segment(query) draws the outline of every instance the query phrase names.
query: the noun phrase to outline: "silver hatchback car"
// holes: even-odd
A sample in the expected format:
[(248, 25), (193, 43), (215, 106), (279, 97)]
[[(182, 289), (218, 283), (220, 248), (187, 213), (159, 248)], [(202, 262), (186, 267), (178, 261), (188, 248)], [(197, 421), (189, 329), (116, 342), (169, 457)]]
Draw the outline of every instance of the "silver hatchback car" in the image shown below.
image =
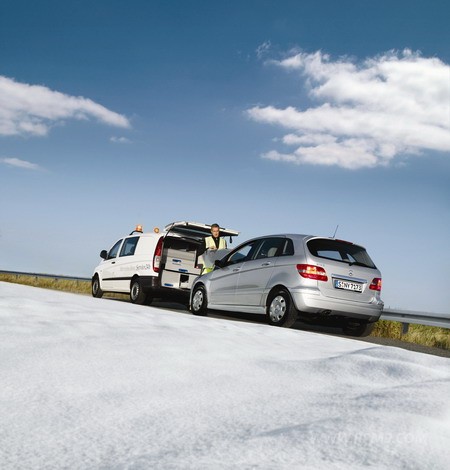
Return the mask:
[(354, 336), (363, 336), (369, 334), (382, 313), (383, 303), (380, 297), (382, 280), (380, 272), (372, 261), (364, 247), (338, 239), (296, 234), (286, 234), (261, 237), (247, 241), (216, 262), (213, 271), (196, 279), (191, 287), (190, 308), (193, 314), (205, 315), (208, 309), (259, 314), (265, 315), (269, 324), (287, 327), (292, 326), (297, 319), (311, 323), (324, 324), (337, 324), (343, 328), (345, 333)]

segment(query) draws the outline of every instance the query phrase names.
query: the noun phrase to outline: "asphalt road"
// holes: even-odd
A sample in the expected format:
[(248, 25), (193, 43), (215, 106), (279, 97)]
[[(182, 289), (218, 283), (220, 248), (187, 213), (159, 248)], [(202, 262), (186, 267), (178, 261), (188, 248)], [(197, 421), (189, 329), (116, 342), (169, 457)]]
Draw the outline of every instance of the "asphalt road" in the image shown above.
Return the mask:
[[(360, 338), (356, 337), (350, 337), (353, 339), (370, 343), (401, 348), (421, 353), (450, 358), (450, 350), (445, 350), (440, 348), (425, 346), (389, 338), (368, 336)], [(227, 321), (233, 321), (253, 323), (265, 323), (265, 319), (262, 315), (226, 312), (218, 312), (208, 311), (208, 317), (220, 319)], [(346, 338), (350, 336), (343, 335), (341, 328), (311, 325), (298, 321), (290, 328), (300, 330), (316, 332), (317, 333)], [(188, 310), (186, 306), (182, 304), (154, 301), (150, 306), (167, 309), (185, 314), (191, 314)]]

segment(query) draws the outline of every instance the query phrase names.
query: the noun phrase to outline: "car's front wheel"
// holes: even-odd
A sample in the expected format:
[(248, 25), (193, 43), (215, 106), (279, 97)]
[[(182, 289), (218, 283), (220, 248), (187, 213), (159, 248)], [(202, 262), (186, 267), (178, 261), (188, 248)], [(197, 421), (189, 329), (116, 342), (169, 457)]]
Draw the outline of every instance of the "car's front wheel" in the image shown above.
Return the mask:
[(194, 315), (207, 315), (207, 298), (206, 291), (203, 285), (195, 287), (192, 295), (191, 306), (191, 310)]
[(143, 291), (141, 283), (139, 279), (140, 278), (136, 278), (132, 280), (130, 288), (130, 298), (131, 302), (137, 304), (141, 305), (146, 303), (147, 299), (147, 294)]
[(268, 300), (266, 310), (266, 315), (268, 323), (275, 326), (281, 326), (287, 328), (291, 327), (297, 319), (298, 313), (294, 306), (289, 293), (284, 289), (279, 289), (271, 294)]
[(103, 295), (103, 291), (101, 290), (100, 283), (98, 275), (95, 275), (93, 279), (92, 280), (92, 286), (91, 284), (92, 290), (92, 296), (97, 298), (101, 298)]

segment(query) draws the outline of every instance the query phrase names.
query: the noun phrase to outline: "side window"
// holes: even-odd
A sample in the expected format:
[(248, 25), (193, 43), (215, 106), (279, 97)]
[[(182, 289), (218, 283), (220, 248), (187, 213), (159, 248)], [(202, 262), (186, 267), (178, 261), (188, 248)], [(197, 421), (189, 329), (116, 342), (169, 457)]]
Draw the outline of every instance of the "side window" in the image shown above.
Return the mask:
[(258, 248), (253, 259), (258, 260), (258, 259), (271, 258), (279, 255), (282, 249), (285, 244), (285, 238), (267, 238), (269, 239), (264, 239)]
[(238, 249), (229, 256), (227, 260), (227, 264), (234, 264), (245, 261), (246, 259), (250, 259), (250, 258), (254, 251), (254, 249), (258, 243), (258, 241), (254, 241), (245, 245)]
[(291, 239), (286, 239), (285, 242), (281, 256), (292, 256), (295, 254), (294, 251), (294, 247), (293, 243)]
[(111, 248), (108, 254), (107, 259), (112, 259), (117, 257), (117, 254), (123, 239), (121, 239)]
[(136, 247), (140, 237), (136, 236), (138, 237), (132, 237), (125, 239), (125, 240), (123, 245), (119, 256), (130, 256), (134, 255)]

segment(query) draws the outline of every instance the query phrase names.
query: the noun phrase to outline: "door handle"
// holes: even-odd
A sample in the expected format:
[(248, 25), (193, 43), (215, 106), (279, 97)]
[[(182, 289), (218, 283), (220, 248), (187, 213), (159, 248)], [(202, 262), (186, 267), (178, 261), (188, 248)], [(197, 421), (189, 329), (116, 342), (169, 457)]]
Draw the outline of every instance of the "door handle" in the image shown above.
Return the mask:
[(231, 271), (236, 272), (240, 271), (240, 268), (236, 268)]
[(261, 265), (262, 266), (269, 266), (273, 263), (269, 262), (266, 262)]
[(115, 264), (117, 262), (113, 261), (112, 262), (111, 264)]

